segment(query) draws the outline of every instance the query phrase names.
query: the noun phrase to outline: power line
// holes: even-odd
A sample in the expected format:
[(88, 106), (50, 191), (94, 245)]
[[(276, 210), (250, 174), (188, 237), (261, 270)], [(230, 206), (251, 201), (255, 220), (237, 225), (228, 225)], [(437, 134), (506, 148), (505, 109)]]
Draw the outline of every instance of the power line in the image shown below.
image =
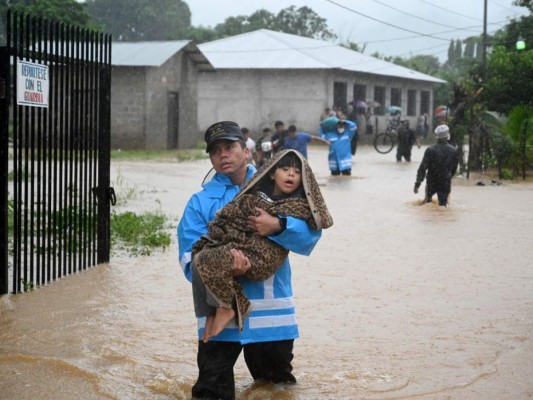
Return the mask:
[[(421, 17), (402, 10), (389, 5), (385, 3), (378, 0), (371, 0), (386, 7), (398, 12), (416, 19), (432, 23), (430, 24), (435, 24), (435, 20), (432, 20)], [(446, 25), (439, 21), (439, 25), (445, 27), (452, 28), (458, 30), (466, 30), (468, 31), (470, 29), (466, 29), (448, 25)]]
[[(399, 55), (390, 57), (401, 57), (407, 55), (415, 55), (432, 56), (436, 56), (445, 52), (449, 49), (445, 48), (443, 48), (443, 49), (433, 53), (429, 54), (422, 54), (422, 52), (429, 50), (447, 46), (446, 44), (442, 44), (440, 45), (434, 46), (429, 48), (421, 49), (406, 53), (403, 53)], [(490, 35), (495, 32), (497, 31), (491, 31), (493, 32), (489, 32)]]
[(446, 38), (437, 37), (430, 34), (427, 34), (415, 31), (395, 25), (379, 19), (370, 16), (357, 11), (336, 2), (332, 0), (324, 0), (346, 10), (377, 22), (397, 29), (416, 34), (416, 35), (428, 37), (439, 40), (448, 41), (450, 40)]
[(472, 17), (464, 14), (459, 13), (453, 10), (447, 9), (449, 8), (442, 7), (428, 1), (424, 0), (419, 0), (419, 1), (430, 5), (436, 8), (446, 11), (450, 13), (464, 17), (470, 19), (480, 22), (483, 22), (483, 20), (475, 18)]
[[(418, 35), (414, 36), (408, 36), (392, 38), (376, 40), (372, 41), (364, 41), (363, 43), (367, 44), (371, 44), (385, 42), (395, 41), (400, 40), (412, 39), (421, 38), (419, 37), (421, 36)], [(477, 27), (482, 28), (482, 26), (476, 26), (470, 26), (468, 27), (451, 30), (436, 32), (432, 34), (436, 35), (452, 33), (464, 30), (467, 30), (464, 28), (475, 28)], [(504, 24), (508, 21), (498, 21), (500, 22), (495, 22), (488, 24), (491, 25), (497, 25)], [(483, 33), (480, 31), (474, 31), (479, 33), (480, 36)], [(495, 32), (497, 31), (492, 31)]]
[(444, 50), (442, 50), (436, 53), (437, 54), (439, 54), (448, 48), (448, 44), (440, 44), (438, 45), (429, 47), (412, 51), (411, 51), (398, 55), (398, 57), (400, 57), (413, 54), (428, 55), (426, 54), (421, 54), (422, 52), (439, 48), (444, 48)]

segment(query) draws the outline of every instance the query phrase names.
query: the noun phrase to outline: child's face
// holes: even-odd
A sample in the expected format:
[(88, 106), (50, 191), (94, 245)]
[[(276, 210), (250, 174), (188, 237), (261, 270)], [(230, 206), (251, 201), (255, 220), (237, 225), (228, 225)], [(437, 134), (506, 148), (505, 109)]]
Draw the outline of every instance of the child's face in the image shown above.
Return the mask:
[(278, 196), (285, 194), (290, 194), (300, 186), (302, 180), (301, 173), (301, 169), (294, 167), (289, 167), (285, 167), (277, 168), (271, 176), (274, 180), (274, 184), (273, 195)]

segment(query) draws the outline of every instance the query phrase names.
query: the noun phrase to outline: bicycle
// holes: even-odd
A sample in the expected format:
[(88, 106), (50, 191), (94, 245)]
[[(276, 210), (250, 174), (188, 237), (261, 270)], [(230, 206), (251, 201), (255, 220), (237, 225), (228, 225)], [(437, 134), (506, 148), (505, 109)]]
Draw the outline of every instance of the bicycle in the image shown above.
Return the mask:
[(397, 137), (398, 137), (397, 132), (398, 127), (399, 129), (399, 124), (394, 124), (393, 121), (389, 121), (385, 132), (380, 133), (376, 135), (375, 139), (373, 144), (376, 151), (382, 154), (386, 154), (392, 151), (396, 143)]

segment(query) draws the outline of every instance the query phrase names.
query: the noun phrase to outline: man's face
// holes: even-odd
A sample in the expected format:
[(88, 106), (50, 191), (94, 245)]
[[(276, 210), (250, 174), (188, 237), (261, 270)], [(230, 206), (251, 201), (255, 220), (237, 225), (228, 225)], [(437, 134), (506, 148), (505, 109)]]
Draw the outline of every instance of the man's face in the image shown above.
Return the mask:
[(249, 151), (246, 147), (243, 149), (240, 143), (236, 141), (221, 140), (216, 142), (215, 142), (209, 152), (210, 159), (215, 171), (227, 176), (231, 179), (246, 170)]
[(279, 133), (283, 132), (284, 128), (284, 125), (279, 125), (275, 127), (277, 133)]
[(289, 129), (288, 134), (288, 136), (292, 138), (295, 138), (296, 136), (296, 131), (290, 131)]

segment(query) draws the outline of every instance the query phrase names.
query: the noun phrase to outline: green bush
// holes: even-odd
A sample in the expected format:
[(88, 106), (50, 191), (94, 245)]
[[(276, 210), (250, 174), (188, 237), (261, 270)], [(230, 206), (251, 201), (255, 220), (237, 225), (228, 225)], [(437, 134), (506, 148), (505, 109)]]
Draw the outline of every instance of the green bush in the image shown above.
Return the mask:
[(122, 250), (131, 255), (150, 255), (154, 248), (163, 248), (163, 250), (170, 245), (170, 234), (165, 231), (167, 223), (167, 218), (163, 215), (159, 213), (147, 213), (140, 215), (130, 211), (119, 214), (115, 213), (111, 213), (111, 245), (113, 250)]

